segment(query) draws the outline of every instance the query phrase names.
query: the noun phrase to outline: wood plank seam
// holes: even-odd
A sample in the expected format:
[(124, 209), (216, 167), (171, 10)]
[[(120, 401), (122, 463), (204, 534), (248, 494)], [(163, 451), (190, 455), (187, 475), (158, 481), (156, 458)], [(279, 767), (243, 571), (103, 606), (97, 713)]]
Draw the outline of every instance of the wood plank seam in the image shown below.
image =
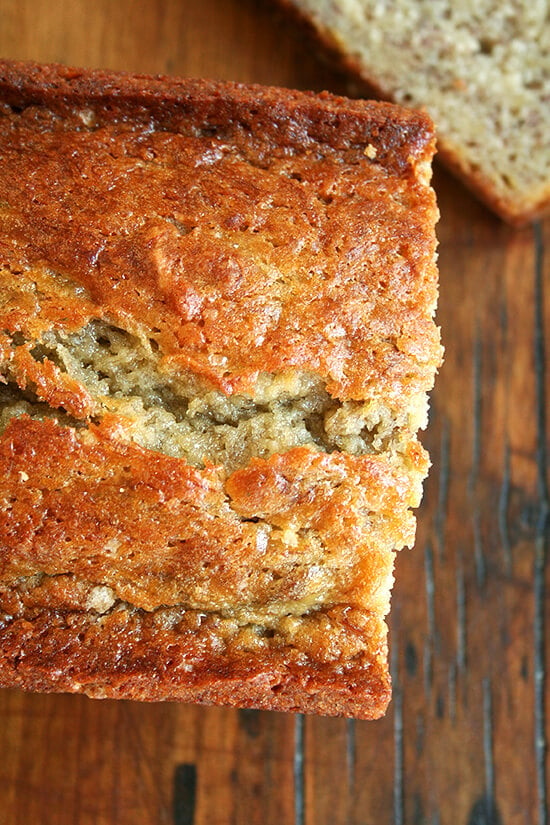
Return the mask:
[(304, 749), (304, 733), (305, 719), (302, 714), (297, 714), (295, 718), (294, 764), (294, 797), (295, 825), (304, 825), (305, 821), (305, 772)]
[(394, 825), (404, 825), (404, 800), (405, 794), (404, 779), (403, 700), (403, 691), (400, 679), (399, 662), (399, 644), (398, 640), (399, 630), (399, 617), (396, 612), (393, 625), (394, 629), (390, 660), (392, 684), (392, 690), (394, 753), (394, 782), (393, 791)]
[(505, 569), (506, 573), (510, 576), (512, 575), (512, 552), (508, 524), (508, 510), (510, 502), (510, 489), (511, 481), (510, 458), (510, 448), (508, 439), (506, 436), (504, 445), (503, 468), (502, 480), (499, 493), (498, 510), (498, 523), (501, 543), (503, 552)]
[(176, 766), (174, 774), (173, 821), (175, 825), (194, 825), (196, 800), (196, 792), (197, 776), (196, 765), (189, 763), (184, 763)]
[(546, 776), (547, 749), (545, 699), (546, 680), (545, 659), (546, 625), (545, 600), (546, 595), (545, 577), (550, 527), (550, 507), (547, 474), (546, 384), (545, 332), (544, 325), (544, 279), (543, 272), (544, 250), (541, 224), (537, 223), (534, 230), (535, 242), (535, 263), (534, 352), (537, 407), (537, 480), (539, 504), (535, 543), (534, 576), (534, 595), (535, 603), (533, 637), (534, 650), (534, 742), (538, 804), (538, 825), (548, 825), (548, 798)]
[(438, 559), (443, 562), (445, 555), (445, 530), (447, 514), (450, 476), (450, 425), (448, 419), (445, 417), (441, 430), (441, 437), (439, 461), (439, 482), (437, 507), (434, 519), (434, 530), (437, 542)]

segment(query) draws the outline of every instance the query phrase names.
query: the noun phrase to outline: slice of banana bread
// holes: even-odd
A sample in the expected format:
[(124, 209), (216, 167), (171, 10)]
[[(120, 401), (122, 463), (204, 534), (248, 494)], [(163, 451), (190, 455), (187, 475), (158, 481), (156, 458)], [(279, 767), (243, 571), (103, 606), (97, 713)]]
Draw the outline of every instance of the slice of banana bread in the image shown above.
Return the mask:
[(79, 691), (95, 697), (184, 700), (374, 718), (382, 714), (390, 697), (386, 635), (394, 551), (414, 541), (414, 517), (429, 461), (415, 434), (426, 423), (427, 395), (442, 354), (433, 317), (437, 294), (434, 225), (438, 214), (429, 181), (435, 139), (427, 117), (392, 106), (252, 86), (124, 75), (4, 61), (0, 63), (0, 579), (0, 685), (43, 691)]
[(437, 125), (439, 157), (490, 207), (512, 224), (522, 224), (550, 208), (550, 24), (550, 8), (547, 2), (482, 0), (473, 4), (464, 0), (389, 0), (383, 3), (372, 0), (280, 0), (306, 18), (330, 47), (341, 53), (345, 62), (382, 96), (408, 106), (426, 107)]

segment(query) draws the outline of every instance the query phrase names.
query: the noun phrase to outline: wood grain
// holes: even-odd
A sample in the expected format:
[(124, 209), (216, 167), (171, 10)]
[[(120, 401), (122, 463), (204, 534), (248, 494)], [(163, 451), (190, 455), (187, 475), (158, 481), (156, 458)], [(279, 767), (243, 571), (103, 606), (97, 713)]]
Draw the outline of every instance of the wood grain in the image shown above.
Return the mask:
[[(386, 719), (371, 723), (188, 706), (98, 702), (71, 696), (34, 696), (5, 691), (0, 693), (0, 825), (159, 825), (520, 825), (548, 825), (548, 665), (550, 650), (548, 595), (549, 496), (550, 220), (517, 233), (504, 226), (440, 169), (434, 177), (441, 210), (440, 237), (441, 300), (439, 314), (447, 352), (432, 403), (431, 423), (424, 439), (434, 461), (419, 519), (417, 547), (399, 556), (391, 622), (394, 699)], [(133, 70), (236, 79), (341, 92), (348, 88), (346, 77), (318, 58), (313, 44), (269, 3), (231, 0), (0, 0), (0, 51), (4, 56)]]

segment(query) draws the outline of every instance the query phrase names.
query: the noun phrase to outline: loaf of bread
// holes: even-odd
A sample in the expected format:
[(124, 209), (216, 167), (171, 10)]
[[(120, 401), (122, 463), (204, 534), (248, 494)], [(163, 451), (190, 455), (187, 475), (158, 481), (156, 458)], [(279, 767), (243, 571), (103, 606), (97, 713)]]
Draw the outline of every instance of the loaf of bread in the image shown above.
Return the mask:
[(481, 0), (475, 4), (464, 0), (386, 0), (282, 0), (312, 24), (323, 40), (343, 57), (346, 64), (382, 96), (408, 106), (427, 109), (437, 125), (439, 157), (493, 210), (510, 223), (520, 225), (550, 208), (550, 10), (548, 2)]
[(429, 181), (435, 139), (427, 116), (394, 106), (236, 84), (154, 78), (1, 61), (0, 66), (0, 654), (0, 685), (39, 691), (72, 691), (100, 697), (190, 701), (373, 718), (382, 715), (390, 698), (385, 617), (388, 611), (394, 551), (413, 542), (415, 523), (410, 508), (418, 505), (429, 461), (415, 434), (426, 423), (427, 399), (442, 352), (433, 318), (437, 294), (434, 226), (438, 213)]

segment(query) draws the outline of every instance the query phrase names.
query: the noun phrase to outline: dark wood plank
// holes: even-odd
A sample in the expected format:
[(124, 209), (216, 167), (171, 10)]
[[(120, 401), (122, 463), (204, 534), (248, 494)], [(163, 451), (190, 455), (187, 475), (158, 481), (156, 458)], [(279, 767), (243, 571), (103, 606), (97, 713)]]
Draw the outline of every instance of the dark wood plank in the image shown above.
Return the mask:
[(81, 0), (2, 0), (0, 4), (0, 43), (4, 57), (48, 61), (59, 61), (69, 64), (125, 70), (207, 77), (315, 89), (329, 88), (342, 93), (349, 83), (346, 77), (318, 59), (299, 31), (290, 32), (286, 17), (261, 0), (183, 0), (118, 0), (96, 0), (92, 3)]
[[(537, 822), (540, 811), (535, 783), (533, 637), (535, 607), (532, 526), (524, 520), (537, 511), (536, 412), (538, 403), (533, 350), (535, 283), (533, 232), (514, 233), (477, 212), (473, 223), (465, 198), (446, 205), (447, 182), (439, 175), (438, 184), (444, 217), (440, 227), (442, 298), (439, 318), (446, 331), (447, 359), (434, 398), (432, 422), (428, 440), (436, 466), (427, 487), (416, 552), (400, 559), (397, 595), (402, 634), (413, 635), (414, 650), (424, 647), (424, 698), (416, 675), (414, 685), (404, 678), (405, 793), (406, 821), (468, 822), (485, 815), (480, 821)], [(413, 586), (424, 579), (427, 607), (419, 608)], [(413, 743), (419, 728), (423, 731), (421, 752)], [(445, 512), (438, 511), (441, 501), (446, 501)], [(447, 490), (441, 494), (441, 475)], [(421, 725), (413, 720), (420, 713)]]
[(348, 815), (351, 799), (350, 769), (347, 738), (348, 728), (342, 719), (317, 718), (306, 718), (305, 723), (305, 734), (306, 774), (304, 799), (305, 803), (305, 825), (330, 825), (334, 822), (345, 822)]

